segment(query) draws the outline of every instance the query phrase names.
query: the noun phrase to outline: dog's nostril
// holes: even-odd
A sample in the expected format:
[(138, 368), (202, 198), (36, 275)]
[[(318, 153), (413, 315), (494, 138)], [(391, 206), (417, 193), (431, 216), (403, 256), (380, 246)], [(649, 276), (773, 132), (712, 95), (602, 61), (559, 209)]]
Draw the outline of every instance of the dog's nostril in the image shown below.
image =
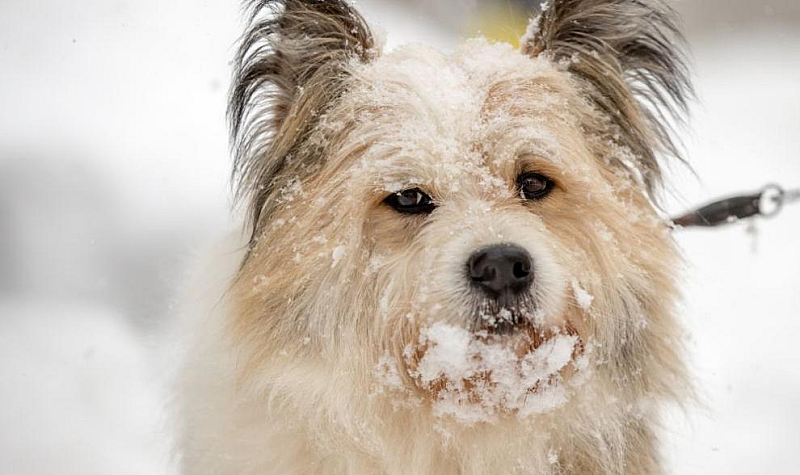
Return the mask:
[(530, 274), (530, 266), (523, 262), (514, 262), (512, 271), (514, 276), (519, 279), (522, 279), (526, 277)]
[(512, 293), (522, 293), (528, 289), (532, 281), (532, 260), (528, 252), (519, 246), (508, 244), (504, 244), (487, 247), (475, 252), (470, 257), (467, 264), (470, 277), (473, 283), (496, 295), (508, 291)]

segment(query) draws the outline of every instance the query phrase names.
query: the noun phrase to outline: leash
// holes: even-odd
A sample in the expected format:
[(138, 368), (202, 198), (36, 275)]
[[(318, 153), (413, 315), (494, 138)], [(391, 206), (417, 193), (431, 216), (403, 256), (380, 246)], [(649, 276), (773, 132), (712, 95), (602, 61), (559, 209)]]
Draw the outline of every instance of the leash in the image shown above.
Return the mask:
[(714, 201), (696, 209), (692, 210), (672, 219), (673, 224), (678, 228), (695, 227), (714, 227), (732, 223), (742, 219), (749, 218), (754, 216), (771, 217), (779, 213), (785, 205), (800, 201), (800, 188), (787, 191), (775, 184), (769, 184), (757, 192), (743, 195), (733, 196)]

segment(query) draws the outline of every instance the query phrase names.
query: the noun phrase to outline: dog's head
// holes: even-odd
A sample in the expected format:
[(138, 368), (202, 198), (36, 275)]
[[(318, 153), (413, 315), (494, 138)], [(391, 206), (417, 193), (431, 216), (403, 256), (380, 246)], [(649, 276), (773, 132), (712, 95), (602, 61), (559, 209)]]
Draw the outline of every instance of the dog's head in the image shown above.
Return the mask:
[(591, 378), (622, 392), (660, 396), (673, 392), (682, 366), (676, 354), (679, 338), (672, 314), (676, 293), (672, 274), (678, 265), (669, 230), (653, 203), (661, 181), (660, 155), (676, 155), (666, 122), (683, 110), (689, 89), (681, 59), (673, 48), (677, 35), (671, 11), (656, 0), (554, 0), (530, 25), (519, 52), (506, 45), (474, 39), (449, 55), (415, 45), (383, 54), (361, 17), (346, 2), (331, 0), (254, 1), (253, 20), (239, 53), (230, 109), (235, 147), (239, 197), (248, 203), (252, 233), (249, 251), (233, 289), (235, 335), (248, 349), (248, 375), (291, 368), (310, 377), (314, 367), (336, 368), (349, 385), (377, 379), (387, 393), (406, 395), (410, 401), (433, 401), (434, 410), (470, 421), (491, 419), (503, 413), (534, 414), (562, 405), (583, 381)]

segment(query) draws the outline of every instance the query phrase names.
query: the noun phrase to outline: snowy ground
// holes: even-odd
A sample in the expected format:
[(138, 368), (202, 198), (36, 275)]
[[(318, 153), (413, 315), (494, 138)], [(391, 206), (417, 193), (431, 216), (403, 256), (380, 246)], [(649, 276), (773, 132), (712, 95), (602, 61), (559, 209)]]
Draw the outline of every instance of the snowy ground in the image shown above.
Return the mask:
[[(800, 210), (800, 203), (773, 219), (756, 221), (755, 237), (744, 224), (713, 231), (683, 230), (678, 237), (688, 260), (685, 289), (687, 322), (692, 335), (693, 362), (703, 406), (692, 410), (688, 421), (673, 423), (675, 447), (670, 453), (676, 473), (795, 474), (800, 460), (800, 364)], [(693, 135), (687, 139), (691, 160), (701, 182), (691, 179), (676, 184), (686, 203), (698, 203), (710, 197), (754, 189), (771, 182), (796, 187), (800, 186), (800, 37), (796, 30), (795, 36), (785, 35), (782, 48), (771, 50), (768, 46), (775, 38), (775, 32), (736, 36), (723, 43), (695, 45), (697, 79), (702, 103), (694, 109)]]
[[(0, 116), (0, 456), (0, 473), (171, 474), (164, 388), (170, 290), (187, 249), (226, 223), (228, 158), (223, 116), (232, 45), (240, 29), (236, 1), (42, 2), (6, 0), (0, 4), (0, 101), (5, 111)], [(800, 463), (800, 203), (773, 219), (758, 221), (755, 239), (742, 224), (715, 231), (684, 230), (677, 236), (687, 256), (685, 312), (701, 403), (669, 419), (668, 457), (674, 474), (790, 474)], [(769, 182), (800, 187), (800, 27), (764, 28), (729, 28), (691, 36), (700, 103), (695, 109), (691, 132), (685, 139), (698, 179), (676, 169), (672, 212), (722, 194), (754, 189)], [(366, 17), (379, 18), (392, 43), (416, 39), (446, 47), (452, 36), (436, 29), (436, 22), (406, 15), (400, 7), (367, 1)]]

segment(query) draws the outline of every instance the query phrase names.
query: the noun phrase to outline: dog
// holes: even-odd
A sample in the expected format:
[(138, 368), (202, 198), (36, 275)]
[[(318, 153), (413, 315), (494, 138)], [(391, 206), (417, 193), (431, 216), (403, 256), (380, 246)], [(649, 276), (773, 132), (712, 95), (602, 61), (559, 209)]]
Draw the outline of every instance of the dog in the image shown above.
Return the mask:
[(415, 44), (385, 52), (355, 7), (341, 0), (260, 0), (249, 3), (250, 23), (237, 54), (229, 107), (237, 197), (247, 211), (241, 253), (203, 271), (219, 289), (198, 291), (178, 390), (182, 471), (187, 474), (653, 474), (664, 471), (658, 443), (659, 418), (665, 406), (686, 400), (691, 388), (683, 356), (684, 334), (677, 315), (680, 256), (658, 202), (664, 160), (681, 160), (671, 124), (682, 121), (692, 94), (674, 10), (657, 0), (552, 0), (532, 20), (518, 48), (477, 38), (447, 54)]

